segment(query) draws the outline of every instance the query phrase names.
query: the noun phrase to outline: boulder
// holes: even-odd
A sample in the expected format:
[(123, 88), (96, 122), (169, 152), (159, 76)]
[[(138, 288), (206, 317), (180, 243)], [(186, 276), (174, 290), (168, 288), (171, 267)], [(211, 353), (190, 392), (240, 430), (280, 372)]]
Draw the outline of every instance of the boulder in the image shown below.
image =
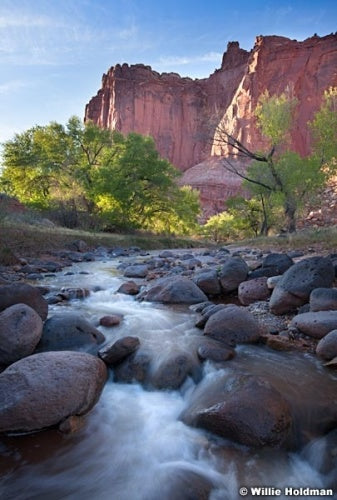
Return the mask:
[(148, 377), (151, 361), (151, 357), (149, 353), (136, 351), (116, 366), (114, 370), (114, 380), (118, 382), (129, 383), (135, 382), (143, 383), (148, 382)]
[(124, 275), (125, 277), (136, 278), (144, 278), (147, 276), (148, 272), (148, 266), (144, 264), (134, 264), (126, 267), (124, 271)]
[(39, 353), (20, 360), (10, 366), (0, 374), (0, 393), (2, 397), (2, 403), (0, 407), (0, 432), (28, 432), (35, 431), (60, 424), (64, 420), (73, 415), (82, 415), (87, 413), (95, 404), (98, 400), (107, 378), (107, 370), (105, 364), (99, 359), (88, 353), (65, 352), (57, 352)]
[(290, 268), (294, 263), (291, 257), (284, 253), (270, 253), (263, 259), (262, 264), (262, 269), (271, 269), (274, 275), (278, 275), (282, 274)]
[(124, 283), (118, 288), (117, 293), (121, 293), (129, 295), (136, 295), (139, 293), (140, 289), (140, 285), (137, 284), (133, 281), (128, 281)]
[(291, 410), (289, 404), (277, 390), (264, 378), (248, 374), (233, 374), (221, 378), (196, 390), (191, 403), (182, 415), (183, 421), (188, 424), (203, 428), (220, 436), (248, 446), (257, 447), (282, 447), (288, 445), (292, 422)]
[(320, 311), (316, 312), (310, 312), (299, 314), (293, 318), (290, 324), (291, 327), (295, 327), (303, 333), (313, 338), (320, 339), (326, 335), (333, 330), (337, 329), (337, 311)]
[(154, 371), (151, 377), (151, 383), (158, 389), (166, 389), (177, 390), (184, 382), (188, 375), (194, 376), (199, 368), (199, 363), (192, 356), (185, 353), (177, 353), (171, 356), (167, 359), (163, 360)]
[(90, 295), (90, 291), (88, 289), (84, 288), (67, 287), (63, 287), (58, 295), (64, 300), (81, 299), (88, 297)]
[(8, 365), (33, 353), (37, 344), (40, 340), (42, 334), (43, 324), (41, 318), (35, 310), (25, 304), (16, 304), (9, 307), (0, 313), (0, 365)]
[(334, 279), (334, 270), (331, 259), (322, 257), (312, 257), (298, 262), (286, 271), (274, 289), (270, 301), (270, 309), (273, 314), (282, 314), (294, 311), (299, 307), (309, 301), (309, 297), (311, 293), (315, 288), (324, 287), (331, 287)]
[(75, 312), (70, 313), (59, 314), (52, 317), (47, 320), (44, 325), (41, 339), (37, 347), (37, 351), (54, 351), (69, 350), (73, 351), (82, 350), (90, 350), (95, 351), (98, 345), (105, 341), (105, 336), (81, 315)]
[(311, 293), (309, 302), (310, 306), (310, 310), (314, 312), (318, 311), (327, 310), (337, 310), (337, 288), (315, 288)]
[(248, 266), (244, 260), (240, 257), (227, 257), (224, 263), (221, 268), (219, 276), (221, 285), (223, 292), (228, 293), (236, 290), (241, 282), (246, 280), (249, 270)]
[(223, 343), (215, 340), (209, 337), (201, 337), (199, 345), (197, 349), (197, 353), (199, 357), (202, 361), (206, 360), (210, 360), (216, 362), (223, 362), (231, 359), (235, 356), (235, 351), (231, 347), (227, 346)]
[(270, 291), (267, 285), (267, 277), (262, 277), (253, 279), (241, 282), (238, 289), (238, 297), (240, 301), (243, 305), (248, 305), (253, 303), (257, 301), (263, 301), (268, 299), (270, 295)]
[(192, 304), (207, 301), (207, 297), (201, 289), (191, 280), (187, 278), (179, 276), (169, 277), (158, 280), (156, 284), (143, 294), (143, 298), (148, 301), (153, 302), (171, 303)]
[(229, 305), (214, 314), (212, 314), (205, 325), (204, 334), (205, 335), (229, 345), (239, 343), (250, 343), (258, 341), (260, 336), (260, 329), (259, 325), (252, 314), (243, 308), (235, 305)]
[(127, 336), (120, 339), (113, 343), (108, 344), (98, 351), (98, 354), (101, 359), (108, 364), (114, 365), (119, 363), (131, 354), (135, 352), (140, 346), (140, 342), (138, 337)]
[(316, 349), (316, 353), (318, 357), (324, 360), (329, 361), (337, 357), (337, 329), (331, 331), (320, 340), (317, 345)]
[(46, 300), (42, 295), (39, 289), (28, 284), (18, 283), (0, 286), (0, 311), (1, 311), (15, 304), (22, 303), (28, 305), (38, 313), (43, 321), (46, 320), (48, 313), (48, 304)]
[(105, 327), (108, 327), (117, 326), (121, 323), (122, 319), (122, 317), (118, 315), (107, 315), (105, 316), (100, 318), (99, 323), (101, 325)]
[(199, 271), (194, 277), (193, 280), (196, 285), (207, 295), (214, 296), (221, 294), (221, 287), (217, 271), (214, 269), (207, 269)]

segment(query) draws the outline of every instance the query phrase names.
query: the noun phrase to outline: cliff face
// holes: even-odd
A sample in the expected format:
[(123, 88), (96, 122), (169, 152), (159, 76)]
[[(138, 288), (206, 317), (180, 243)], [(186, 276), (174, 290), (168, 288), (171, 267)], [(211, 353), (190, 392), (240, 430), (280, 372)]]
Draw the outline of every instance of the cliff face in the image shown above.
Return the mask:
[(315, 36), (302, 42), (276, 36), (258, 37), (252, 52), (241, 50), (237, 42), (229, 43), (223, 58), (221, 67), (206, 79), (194, 80), (171, 73), (160, 74), (143, 65), (115, 65), (103, 76), (102, 88), (86, 107), (85, 120), (92, 120), (99, 125), (126, 133), (133, 131), (154, 137), (159, 152), (181, 170), (193, 169), (184, 174), (183, 181), (202, 190), (203, 205), (209, 210), (211, 201), (216, 210), (220, 210), (224, 200), (233, 190), (237, 191), (238, 182), (227, 174), (218, 176), (219, 164), (210, 160), (211, 156), (229, 153), (217, 145), (215, 131), (219, 122), (225, 125), (227, 130), (253, 150), (262, 149), (265, 144), (255, 125), (254, 112), (259, 96), (267, 89), (270, 94), (280, 94), (288, 86), (299, 101), (294, 128), (291, 139), (295, 150), (306, 155), (310, 150), (310, 137), (305, 125), (320, 105), (323, 92), (330, 86), (337, 86), (337, 33), (322, 38)]

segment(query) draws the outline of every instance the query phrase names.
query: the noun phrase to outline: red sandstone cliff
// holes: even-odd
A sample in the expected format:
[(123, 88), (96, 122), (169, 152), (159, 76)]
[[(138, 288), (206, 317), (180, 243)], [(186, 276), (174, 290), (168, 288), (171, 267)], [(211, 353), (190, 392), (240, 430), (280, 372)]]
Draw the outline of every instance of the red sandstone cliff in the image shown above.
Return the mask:
[(212, 211), (221, 209), (224, 198), (240, 189), (238, 180), (227, 174), (221, 175), (218, 162), (208, 161), (211, 155), (218, 155), (223, 152), (211, 138), (217, 125), (213, 118), (218, 116), (232, 134), (254, 150), (262, 149), (263, 141), (255, 125), (254, 112), (259, 97), (266, 88), (270, 94), (280, 94), (288, 84), (299, 101), (292, 138), (293, 148), (303, 155), (310, 151), (310, 137), (305, 125), (319, 107), (324, 90), (331, 86), (337, 86), (337, 33), (322, 38), (314, 36), (302, 42), (277, 36), (257, 37), (253, 50), (249, 53), (240, 48), (237, 42), (229, 43), (220, 68), (206, 79), (194, 80), (171, 73), (160, 74), (143, 65), (115, 65), (103, 77), (102, 88), (86, 107), (85, 120), (92, 120), (100, 126), (119, 130), (125, 133), (132, 131), (153, 136), (160, 153), (183, 171), (191, 169), (184, 174), (183, 181), (201, 189), (203, 205)]

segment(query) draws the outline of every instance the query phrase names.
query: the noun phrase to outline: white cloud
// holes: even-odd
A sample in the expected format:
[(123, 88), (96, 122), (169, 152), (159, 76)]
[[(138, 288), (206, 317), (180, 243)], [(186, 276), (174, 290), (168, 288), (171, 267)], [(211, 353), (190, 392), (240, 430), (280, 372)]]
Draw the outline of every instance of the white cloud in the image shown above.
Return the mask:
[(204, 62), (212, 62), (217, 63), (221, 62), (222, 56), (224, 54), (217, 52), (211, 52), (190, 57), (188, 56), (174, 56), (160, 57), (159, 62), (160, 66), (169, 66), (169, 67), (173, 66), (193, 64), (196, 64)]
[(0, 83), (0, 95), (3, 95), (10, 94), (20, 89), (31, 85), (21, 80), (13, 80), (4, 83)]

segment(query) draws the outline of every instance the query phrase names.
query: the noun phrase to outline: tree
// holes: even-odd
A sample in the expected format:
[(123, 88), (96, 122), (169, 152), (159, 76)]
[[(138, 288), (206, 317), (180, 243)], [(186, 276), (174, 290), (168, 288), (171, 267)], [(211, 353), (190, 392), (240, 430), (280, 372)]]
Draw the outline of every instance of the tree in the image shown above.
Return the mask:
[(289, 137), (295, 110), (297, 103), (297, 99), (293, 97), (291, 89), (287, 88), (280, 96), (271, 96), (266, 92), (260, 96), (256, 110), (257, 125), (269, 142), (269, 149), (265, 152), (254, 152), (249, 149), (220, 126), (217, 136), (221, 141), (232, 149), (234, 153), (240, 156), (253, 161), (245, 172), (240, 171), (228, 157), (223, 160), (224, 167), (242, 178), (246, 187), (250, 190), (252, 194), (259, 197), (263, 206), (264, 220), (262, 227), (263, 231), (267, 233), (269, 227), (268, 214), (267, 205), (275, 207), (282, 205), (285, 218), (287, 231), (293, 233), (296, 229), (296, 217), (298, 209), (308, 196), (321, 185), (324, 175), (317, 157), (303, 158), (293, 152), (289, 151)]
[(313, 153), (318, 159), (322, 165), (330, 166), (334, 172), (336, 169), (337, 147), (337, 87), (331, 87), (324, 92), (322, 104), (319, 111), (315, 115), (313, 120), (309, 124), (313, 137), (314, 142)]
[(155, 143), (151, 137), (145, 137), (135, 133), (130, 133), (125, 137), (116, 131), (113, 135), (114, 143), (113, 147), (106, 152), (100, 168), (95, 171), (94, 179), (95, 189), (95, 199), (102, 212), (121, 227), (128, 227), (154, 229), (158, 231), (175, 232), (180, 226), (180, 230), (194, 225), (199, 211), (199, 205), (196, 198), (196, 194), (189, 190), (178, 188), (176, 183), (179, 173), (168, 161), (160, 157), (155, 147)]

